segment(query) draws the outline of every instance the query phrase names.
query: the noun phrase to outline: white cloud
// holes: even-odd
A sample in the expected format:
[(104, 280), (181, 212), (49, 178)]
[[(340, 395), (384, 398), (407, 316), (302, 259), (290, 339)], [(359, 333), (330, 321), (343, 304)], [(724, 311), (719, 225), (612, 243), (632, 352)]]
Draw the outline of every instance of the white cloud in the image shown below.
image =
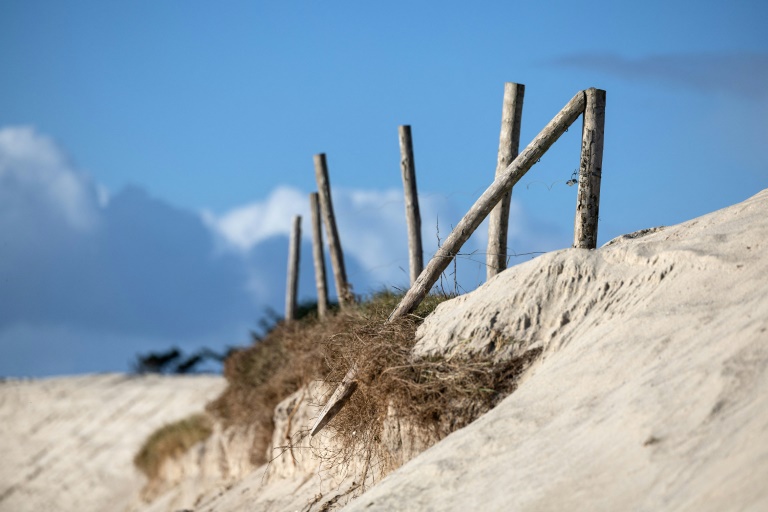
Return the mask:
[[(220, 346), (247, 341), (247, 328), (256, 328), (267, 307), (282, 313), (284, 299), (288, 237), (294, 214), (304, 217), (299, 298), (315, 298), (307, 192), (280, 186), (263, 199), (218, 216), (178, 209), (134, 186), (112, 194), (75, 169), (53, 141), (30, 128), (7, 128), (0, 130), (0, 305), (0, 373), (41, 375), (73, 371), (92, 371), (100, 367), (119, 369), (128, 355), (161, 343), (157, 349), (197, 342)], [(408, 282), (408, 252), (402, 190), (367, 190), (334, 188), (333, 199), (349, 279), (359, 295), (386, 287), (406, 287)], [(437, 249), (437, 222), (443, 240), (467, 209), (454, 198), (437, 194), (420, 194), (425, 263)], [(482, 228), (461, 252), (477, 254), (460, 258), (457, 274), (460, 287), (468, 291), (485, 279), (484, 253), (487, 237)], [(526, 246), (553, 233), (531, 218), (513, 201), (510, 241)], [(61, 351), (44, 350), (54, 338)], [(452, 275), (445, 288), (453, 288)]]
[[(362, 293), (386, 286), (405, 287), (408, 283), (408, 253), (403, 194), (401, 190), (393, 189), (383, 190), (334, 188), (332, 192), (335, 215), (347, 265), (348, 277), (357, 291)], [(311, 243), (308, 207), (308, 194), (295, 188), (281, 187), (272, 192), (266, 199), (237, 208), (217, 217), (208, 212), (203, 215), (207, 224), (223, 238), (230, 249), (246, 253), (261, 250), (261, 244), (277, 236), (287, 237), (290, 233), (292, 217), (298, 213), (303, 217), (302, 234), (306, 244)], [(438, 235), (443, 241), (465, 213), (465, 208), (444, 195), (427, 193), (420, 195), (420, 210), (422, 221), (422, 235), (425, 264), (438, 248)], [(515, 247), (531, 247), (533, 251), (547, 250), (559, 247), (557, 237), (553, 236), (551, 226), (543, 226), (527, 216), (522, 207), (512, 198), (509, 233), (510, 244)], [(483, 223), (461, 252), (459, 279), (462, 289), (470, 289), (482, 282), (485, 276), (485, 253), (487, 242), (487, 223)], [(253, 269), (249, 287), (256, 294), (267, 294), (263, 278), (263, 269)], [(515, 258), (511, 258), (511, 265), (520, 261)], [(312, 272), (310, 263), (306, 271)], [(350, 269), (350, 260), (355, 265)]]
[(50, 138), (40, 134), (33, 127), (7, 127), (0, 130), (0, 190), (23, 189), (27, 194), (7, 198), (0, 207), (6, 210), (19, 207), (15, 204), (24, 201), (38, 208), (45, 207), (53, 216), (62, 218), (68, 226), (77, 230), (87, 230), (96, 225), (98, 217), (98, 205), (97, 198), (87, 178), (75, 171), (64, 154)]
[[(394, 190), (361, 190), (337, 188), (332, 191), (332, 199), (340, 237), (345, 255), (345, 261), (354, 258), (356, 267), (362, 274), (348, 276), (353, 283), (358, 282), (357, 290), (372, 283), (376, 286), (396, 284), (402, 285), (407, 276), (408, 259), (407, 242), (402, 191)], [(203, 214), (206, 223), (226, 241), (230, 248), (245, 252), (258, 250), (260, 244), (276, 236), (289, 236), (294, 215), (302, 215), (302, 237), (306, 243), (311, 243), (311, 236), (308, 194), (295, 188), (281, 187), (276, 189), (263, 201), (255, 202), (232, 210), (219, 217), (207, 212)], [(422, 218), (434, 219), (438, 215), (438, 211), (448, 206), (444, 200), (427, 197), (421, 201)], [(250, 289), (264, 291), (257, 281), (251, 280)], [(425, 249), (428, 258), (430, 245), (427, 238)], [(426, 236), (434, 238), (429, 232), (430, 228), (424, 230)], [(327, 245), (327, 238), (323, 230), (324, 241)], [(348, 268), (348, 274), (354, 269)]]
[[(203, 219), (234, 247), (246, 252), (260, 242), (276, 235), (289, 235), (294, 215), (302, 215), (303, 219), (309, 219), (308, 196), (296, 189), (288, 187), (279, 187), (272, 192), (264, 202), (254, 202), (244, 206), (233, 209), (218, 218), (210, 212), (203, 212)], [(308, 225), (308, 220), (304, 220), (304, 225)]]

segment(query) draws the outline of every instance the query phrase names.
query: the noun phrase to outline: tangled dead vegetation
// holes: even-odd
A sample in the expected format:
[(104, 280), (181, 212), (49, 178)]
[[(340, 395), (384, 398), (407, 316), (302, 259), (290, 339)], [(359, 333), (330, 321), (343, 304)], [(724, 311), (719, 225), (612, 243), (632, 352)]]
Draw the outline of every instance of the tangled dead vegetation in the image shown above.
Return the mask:
[(342, 467), (361, 462), (364, 473), (373, 470), (381, 476), (396, 468), (413, 455), (403, 450), (403, 436), (410, 436), (407, 442), (425, 449), (454, 431), (465, 426), (493, 407), (515, 389), (519, 376), (540, 353), (540, 349), (530, 350), (520, 357), (497, 362), (483, 357), (445, 359), (440, 357), (417, 358), (412, 354), (416, 329), (424, 316), (433, 310), (445, 297), (434, 296), (429, 298), (415, 314), (386, 324), (386, 320), (392, 309), (374, 301), (367, 307), (367, 313), (348, 329), (336, 333), (324, 341), (324, 353), (329, 372), (325, 380), (338, 383), (353, 364), (357, 366), (357, 390), (348, 403), (328, 425), (333, 435), (335, 449), (321, 453), (329, 467)]
[[(256, 465), (267, 462), (274, 427), (273, 412), (280, 401), (315, 380), (326, 381), (330, 393), (352, 365), (358, 365), (358, 389), (346, 406), (326, 428), (332, 439), (332, 448), (320, 450), (315, 454), (336, 470), (354, 465), (381, 477), (413, 456), (403, 449), (403, 437), (412, 436), (411, 444), (424, 449), (457, 429), (466, 425), (491, 408), (515, 388), (518, 377), (537, 355), (539, 351), (530, 351), (520, 358), (499, 362), (477, 356), (470, 359), (416, 358), (412, 355), (416, 329), (423, 319), (441, 302), (449, 298), (444, 295), (429, 295), (413, 314), (387, 324), (387, 318), (402, 297), (385, 291), (375, 295), (369, 300), (337, 312), (322, 321), (311, 315), (295, 322), (278, 324), (262, 339), (250, 346), (232, 354), (225, 363), (226, 391), (207, 407), (208, 412), (227, 426), (246, 426), (256, 431), (250, 459)], [(329, 397), (318, 397), (321, 404)]]

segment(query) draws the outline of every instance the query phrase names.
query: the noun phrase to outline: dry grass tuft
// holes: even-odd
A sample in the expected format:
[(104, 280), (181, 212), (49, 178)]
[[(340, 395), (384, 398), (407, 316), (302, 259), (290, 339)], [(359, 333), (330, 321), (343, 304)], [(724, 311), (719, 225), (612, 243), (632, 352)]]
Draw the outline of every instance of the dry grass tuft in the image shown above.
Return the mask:
[(151, 481), (157, 478), (163, 463), (168, 459), (182, 455), (190, 448), (196, 444), (208, 438), (212, 432), (212, 421), (206, 414), (197, 414), (185, 419), (164, 426), (153, 433), (146, 441), (134, 459), (134, 463)]
[(518, 377), (538, 354), (536, 350), (512, 361), (496, 362), (478, 357), (471, 359), (414, 359), (412, 353), (417, 325), (440, 303), (450, 297), (440, 295), (428, 296), (413, 314), (390, 323), (385, 322), (401, 298), (399, 294), (383, 292), (360, 304), (337, 312), (321, 322), (311, 316), (288, 324), (279, 324), (259, 342), (230, 356), (225, 365), (225, 375), (229, 382), (227, 390), (207, 410), (226, 424), (255, 427), (257, 432), (251, 456), (254, 465), (266, 462), (274, 427), (273, 412), (279, 402), (314, 379), (332, 383), (339, 382), (352, 365), (358, 366), (358, 389), (350, 401), (326, 428), (332, 433), (336, 449), (320, 454), (329, 466), (344, 467), (362, 460), (366, 468), (375, 467), (379, 476), (402, 464), (407, 456), (397, 450), (398, 434), (393, 437), (387, 432), (394, 425), (407, 427), (408, 435), (420, 437), (416, 443), (425, 448), (457, 429), (466, 425), (494, 406), (515, 388)]
[(326, 339), (324, 352), (329, 371), (326, 381), (339, 382), (351, 366), (356, 363), (358, 387), (351, 399), (326, 428), (332, 430), (338, 449), (325, 457), (328, 465), (338, 467), (362, 460), (365, 471), (375, 465), (378, 474), (383, 475), (405, 462), (410, 455), (401, 452), (400, 427), (407, 426), (407, 436), (418, 436), (414, 441), (424, 449), (454, 431), (465, 426), (493, 407), (515, 389), (518, 377), (539, 354), (541, 350), (532, 350), (519, 358), (498, 362), (478, 357), (470, 359), (445, 359), (441, 358), (415, 359), (412, 355), (416, 329), (421, 320), (445, 298), (432, 296), (415, 314), (390, 323), (384, 323), (395, 305), (390, 306), (389, 301), (373, 302), (366, 307), (366, 315), (360, 316), (354, 324)]
[(287, 324), (281, 323), (274, 327), (263, 339), (244, 349), (234, 352), (225, 362), (224, 373), (229, 385), (223, 394), (207, 406), (207, 410), (226, 425), (246, 426), (255, 429), (255, 436), (250, 458), (254, 465), (265, 464), (274, 428), (273, 415), (276, 404), (312, 380), (323, 374), (325, 370), (323, 357), (316, 342), (317, 331), (322, 331), (324, 322), (308, 317), (303, 320)]

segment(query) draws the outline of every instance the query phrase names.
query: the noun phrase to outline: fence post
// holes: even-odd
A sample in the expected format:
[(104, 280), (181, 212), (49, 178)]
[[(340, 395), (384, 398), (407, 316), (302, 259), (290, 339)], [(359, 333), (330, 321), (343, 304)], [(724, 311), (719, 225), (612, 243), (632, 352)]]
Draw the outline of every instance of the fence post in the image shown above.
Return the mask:
[(323, 152), (314, 156), (315, 173), (319, 196), (321, 210), (325, 226), (337, 294), (340, 307), (344, 307), (353, 303), (354, 301), (347, 279), (342, 250), (334, 215), (327, 167), (326, 156)]
[(414, 283), (423, 269), (423, 254), (421, 234), (421, 222), (418, 199), (411, 131), (410, 125), (401, 125), (398, 129), (401, 158), (401, 171), (404, 190), (407, 227), (408, 232), (410, 284)]
[(286, 297), (285, 318), (286, 322), (290, 322), (296, 319), (298, 282), (301, 236), (301, 216), (296, 215), (293, 220), (293, 224), (289, 246), (288, 269), (287, 274)]
[[(495, 176), (501, 175), (518, 154), (519, 148), (522, 112), (525, 86), (521, 84), (506, 82), (504, 89), (503, 108), (497, 164)], [(502, 198), (490, 213), (488, 231), (488, 243), (486, 259), (488, 280), (506, 268), (509, 212), (512, 188), (501, 197)]]
[(454, 228), (415, 282), (389, 317), (390, 321), (412, 312), (429, 292), (441, 274), (447, 267), (463, 245), (502, 197), (536, 162), (575, 120), (584, 111), (585, 99), (584, 91), (580, 91), (569, 102), (486, 190)]
[(579, 174), (579, 179), (574, 227), (574, 248), (595, 249), (597, 244), (598, 222), (603, 149), (604, 145), (604, 133), (606, 90), (591, 88), (585, 91), (586, 103), (583, 118), (582, 143)]
[[(461, 247), (507, 191), (519, 180), (579, 116), (584, 111), (586, 100), (584, 91), (580, 91), (569, 102), (544, 128), (534, 139), (494, 181), (475, 203), (456, 226), (395, 309), (390, 315), (387, 322), (391, 322), (411, 312), (418, 306)], [(311, 431), (313, 437), (332, 419), (351, 397), (357, 386), (357, 366), (353, 364), (321, 411)]]
[(318, 318), (322, 319), (326, 316), (328, 309), (328, 299), (326, 273), (323, 246), (319, 201), (318, 193), (309, 193), (310, 208), (313, 242), (313, 255), (317, 296)]

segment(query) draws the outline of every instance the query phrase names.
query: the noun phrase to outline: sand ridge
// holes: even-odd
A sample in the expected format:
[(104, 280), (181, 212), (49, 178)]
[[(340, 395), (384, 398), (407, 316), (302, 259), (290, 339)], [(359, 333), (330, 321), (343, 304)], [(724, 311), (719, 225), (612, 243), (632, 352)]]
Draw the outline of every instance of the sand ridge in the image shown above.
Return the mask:
[[(478, 353), (502, 359), (536, 349), (541, 354), (510, 397), (472, 424), (447, 437), (382, 480), (346, 507), (350, 510), (598, 510), (768, 510), (768, 333), (768, 215), (768, 189), (741, 203), (682, 224), (625, 235), (594, 251), (568, 249), (547, 254), (507, 270), (476, 290), (442, 305), (421, 325), (414, 354), (451, 356)], [(179, 380), (104, 375), (32, 381), (7, 381), (0, 384), (0, 448), (5, 462), (0, 467), (0, 511), (53, 510), (119, 510), (141, 482), (129, 462), (146, 435), (161, 424), (200, 409), (224, 387), (223, 379)], [(305, 473), (267, 479), (265, 466), (224, 488), (204, 490), (199, 509), (212, 512), (335, 509), (344, 489), (322, 487), (328, 479), (308, 461)], [(147, 510), (176, 510), (177, 497), (171, 494)]]

